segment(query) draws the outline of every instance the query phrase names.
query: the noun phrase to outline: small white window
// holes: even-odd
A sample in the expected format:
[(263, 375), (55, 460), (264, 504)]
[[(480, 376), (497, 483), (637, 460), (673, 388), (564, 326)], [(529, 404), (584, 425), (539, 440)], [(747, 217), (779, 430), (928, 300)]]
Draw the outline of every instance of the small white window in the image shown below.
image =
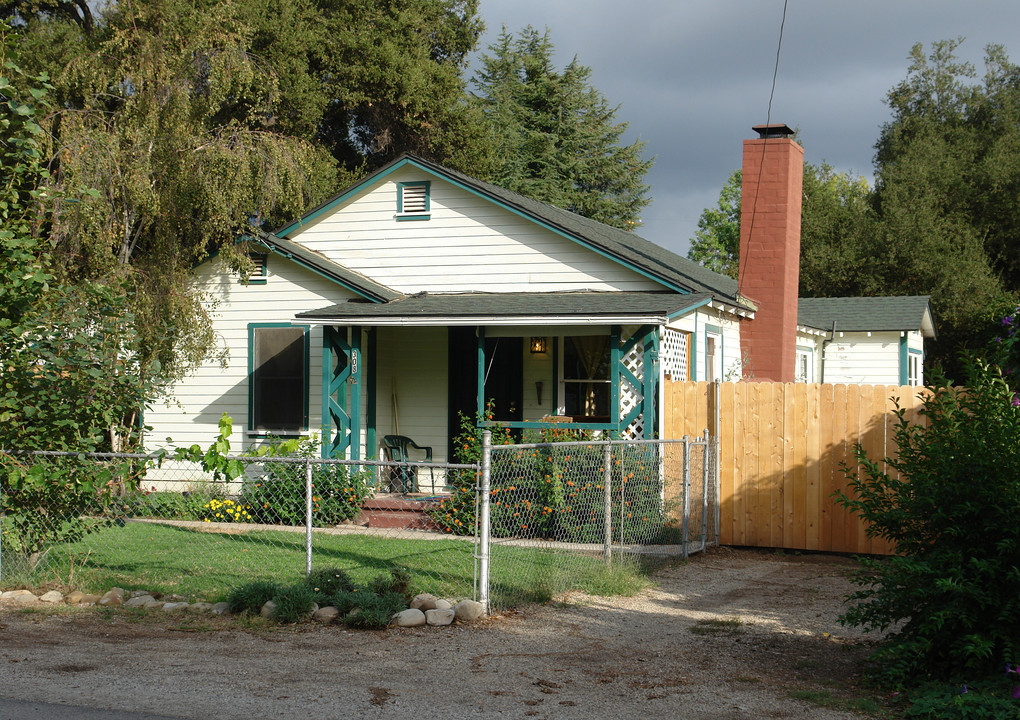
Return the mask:
[(722, 349), (721, 336), (714, 333), (708, 333), (706, 337), (706, 381), (715, 382), (720, 382), (722, 379)]
[(397, 220), (411, 220), (429, 219), (430, 207), (430, 185), (428, 181), (398, 183), (397, 212)]
[(922, 368), (922, 354), (915, 351), (911, 351), (908, 356), (908, 384), (911, 386), (917, 386), (921, 385), (923, 381)]
[(810, 383), (814, 381), (814, 373), (813, 350), (809, 348), (797, 348), (796, 353), (796, 382)]

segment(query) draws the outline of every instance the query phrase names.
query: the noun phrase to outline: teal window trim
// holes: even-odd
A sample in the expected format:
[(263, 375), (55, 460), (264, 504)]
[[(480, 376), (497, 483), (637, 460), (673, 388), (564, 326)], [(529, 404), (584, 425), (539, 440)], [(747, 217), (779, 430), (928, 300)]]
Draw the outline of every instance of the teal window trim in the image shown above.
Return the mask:
[[(397, 183), (397, 214), (396, 219), (399, 221), (406, 221), (427, 220), (431, 218), (430, 199), (430, 181), (409, 181)], [(409, 188), (424, 188), (424, 205), (422, 209), (417, 207), (412, 211), (406, 211), (404, 205), (404, 198), (405, 190)]]
[(909, 384), (909, 366), (908, 359), (909, 355), (908, 340), (906, 333), (902, 333), (900, 338), (899, 347), (900, 377), (900, 385), (905, 386)]
[(476, 406), (477, 418), (483, 418), (485, 415), (485, 404), (484, 393), (486, 361), (485, 348), (485, 326), (478, 326), (476, 332), (478, 344), (477, 347), (477, 381)]
[[(309, 425), (310, 327), (287, 322), (269, 322), (265, 323), (248, 323), (248, 410), (247, 435), (254, 437), (266, 436), (271, 435), (277, 437), (293, 437), (308, 431)], [(304, 379), (302, 395), (303, 405), (303, 418), (301, 428), (296, 431), (286, 431), (258, 430), (254, 429), (255, 420), (254, 415), (255, 402), (254, 361), (255, 334), (258, 330), (273, 328), (299, 328), (303, 330)]]
[(559, 402), (560, 380), (560, 346), (561, 338), (557, 336), (551, 337), (552, 347), (552, 380), (551, 384), (552, 392), (552, 415), (558, 414)]

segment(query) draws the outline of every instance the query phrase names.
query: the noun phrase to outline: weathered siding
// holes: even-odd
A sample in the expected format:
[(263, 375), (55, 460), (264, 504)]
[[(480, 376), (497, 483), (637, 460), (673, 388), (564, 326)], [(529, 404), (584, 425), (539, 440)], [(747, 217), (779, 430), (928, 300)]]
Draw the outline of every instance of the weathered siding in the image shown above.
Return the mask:
[[(661, 285), (535, 223), (463, 189), (412, 167), (405, 167), (353, 197), (328, 214), (293, 232), (290, 237), (303, 245), (400, 292), (461, 292), (473, 290), (499, 292), (582, 290), (658, 290)], [(396, 221), (397, 183), (430, 179), (430, 219)]]
[(848, 383), (855, 384), (900, 385), (900, 337), (898, 332), (874, 332), (869, 338), (867, 333), (848, 333), (838, 335), (826, 345), (824, 357), (824, 382), (830, 384)]
[[(194, 280), (201, 292), (218, 299), (218, 304), (209, 308), (216, 334), (216, 354), (222, 353), (222, 365), (219, 357), (210, 358), (174, 387), (169, 400), (158, 401), (145, 414), (145, 423), (153, 428), (146, 437), (146, 446), (149, 450), (165, 446), (169, 436), (177, 447), (196, 443), (206, 448), (217, 434), (220, 417), (226, 412), (233, 418), (234, 433), (231, 439), (232, 449), (240, 451), (256, 441), (247, 437), (248, 409), (248, 327), (250, 323), (290, 322), (295, 313), (343, 301), (353, 295), (334, 283), (279, 256), (271, 255), (268, 259), (269, 278), (264, 285), (242, 285), (217, 258), (203, 264), (194, 271)], [(321, 413), (322, 344), (320, 328), (312, 328), (310, 338), (309, 381), (309, 433), (318, 432)]]

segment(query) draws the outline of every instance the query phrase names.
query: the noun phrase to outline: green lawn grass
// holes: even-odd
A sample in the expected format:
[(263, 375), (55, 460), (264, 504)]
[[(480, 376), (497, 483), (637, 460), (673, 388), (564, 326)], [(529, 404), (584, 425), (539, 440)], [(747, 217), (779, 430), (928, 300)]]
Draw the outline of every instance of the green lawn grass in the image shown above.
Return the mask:
[[(229, 533), (208, 532), (151, 523), (131, 522), (95, 531), (78, 543), (54, 546), (33, 573), (11, 578), (11, 556), (5, 557), (2, 585), (40, 585), (51, 581), (88, 591), (100, 592), (115, 586), (178, 594), (194, 600), (221, 601), (231, 589), (256, 579), (292, 584), (305, 577), (305, 533), (256, 529)], [(339, 567), (348, 572), (356, 583), (367, 583), (397, 566), (406, 568), (412, 576), (412, 590), (447, 597), (470, 597), (474, 596), (475, 545), (468, 539), (397, 539), (374, 535), (313, 533), (313, 567)], [(600, 560), (589, 555), (513, 547), (512, 555), (493, 553), (491, 594), (494, 608), (505, 608), (536, 601), (545, 601), (563, 590), (580, 589), (595, 594), (628, 594), (646, 585), (637, 566), (607, 568)]]

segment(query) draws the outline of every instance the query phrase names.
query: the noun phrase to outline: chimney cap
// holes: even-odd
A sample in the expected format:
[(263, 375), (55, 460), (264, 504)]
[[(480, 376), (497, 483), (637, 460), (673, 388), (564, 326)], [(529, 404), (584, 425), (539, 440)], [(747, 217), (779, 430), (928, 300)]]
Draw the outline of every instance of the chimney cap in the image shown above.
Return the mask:
[(784, 123), (774, 123), (772, 124), (762, 124), (753, 126), (752, 129), (759, 133), (759, 139), (785, 138), (791, 136), (796, 132)]

